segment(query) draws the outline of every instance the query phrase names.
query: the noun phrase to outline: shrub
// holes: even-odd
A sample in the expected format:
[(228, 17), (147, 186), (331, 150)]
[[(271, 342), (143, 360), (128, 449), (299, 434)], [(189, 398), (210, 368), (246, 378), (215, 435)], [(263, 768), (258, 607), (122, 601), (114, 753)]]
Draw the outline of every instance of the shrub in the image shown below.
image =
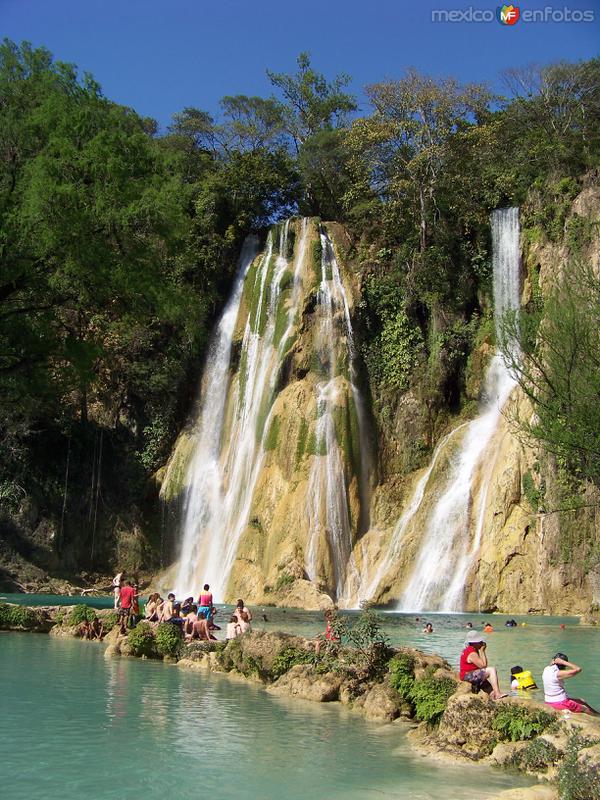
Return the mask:
[(103, 625), (104, 631), (106, 634), (110, 631), (118, 624), (119, 620), (118, 613), (115, 611), (109, 611), (109, 612), (100, 616), (101, 621)]
[(144, 622), (140, 622), (134, 629), (129, 632), (128, 639), (132, 653), (136, 656), (156, 657), (157, 653), (155, 636), (149, 623)]
[(291, 646), (287, 646), (274, 658), (271, 669), (272, 676), (275, 680), (288, 671), (297, 664), (303, 664), (312, 663), (316, 660), (314, 654), (309, 651)]
[(355, 670), (367, 678), (381, 677), (387, 669), (392, 651), (389, 646), (389, 641), (382, 629), (382, 618), (370, 608), (364, 608), (354, 622), (350, 623), (348, 618), (335, 617), (332, 622), (332, 629), (341, 642), (345, 641), (353, 650), (350, 655)]
[(531, 739), (541, 733), (555, 723), (555, 718), (550, 714), (542, 710), (530, 709), (524, 706), (508, 704), (499, 708), (492, 724), (494, 730), (498, 732), (500, 740), (517, 741)]
[(73, 606), (67, 618), (67, 624), (71, 626), (78, 625), (86, 621), (92, 622), (96, 617), (96, 613), (94, 609), (84, 604)]
[(560, 800), (600, 800), (600, 774), (595, 766), (580, 763), (578, 758), (582, 749), (598, 742), (585, 739), (577, 734), (574, 734), (569, 741), (566, 754), (558, 772), (558, 787)]
[(415, 716), (418, 720), (424, 721), (431, 725), (437, 724), (446, 708), (448, 700), (456, 689), (456, 682), (449, 678), (439, 678), (431, 675), (415, 680), (407, 698), (414, 704)]
[(392, 658), (388, 666), (390, 673), (390, 684), (399, 694), (405, 700), (409, 700), (412, 688), (415, 681), (414, 674), (414, 659), (409, 653), (400, 653)]
[(287, 588), (292, 585), (295, 581), (294, 576), (286, 572), (281, 572), (276, 580), (274, 588), (275, 592), (279, 592), (282, 590)]
[(36, 612), (27, 607), (9, 604), (0, 604), (0, 629), (7, 629), (15, 627), (28, 628), (34, 627), (39, 621)]
[(559, 759), (559, 752), (553, 744), (543, 739), (538, 738), (529, 743), (518, 755), (518, 762), (521, 767), (531, 772), (543, 772), (547, 771), (548, 767), (557, 763)]
[(155, 635), (156, 649), (159, 654), (163, 656), (169, 656), (177, 659), (181, 653), (183, 641), (183, 635), (178, 625), (166, 622), (158, 625)]

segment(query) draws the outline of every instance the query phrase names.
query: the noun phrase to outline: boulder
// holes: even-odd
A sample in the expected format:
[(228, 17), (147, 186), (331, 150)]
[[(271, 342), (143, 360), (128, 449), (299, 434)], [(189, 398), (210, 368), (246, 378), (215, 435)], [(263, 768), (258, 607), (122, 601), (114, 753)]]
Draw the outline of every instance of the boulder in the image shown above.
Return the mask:
[(291, 696), (316, 702), (329, 702), (339, 700), (342, 678), (338, 675), (330, 672), (320, 675), (316, 673), (311, 665), (303, 664), (297, 664), (275, 682), (272, 686), (268, 687), (268, 691), (273, 694)]
[(364, 701), (362, 705), (364, 713), (367, 719), (383, 722), (391, 722), (400, 716), (406, 705), (400, 698), (398, 694), (392, 687), (385, 683), (379, 683), (371, 687), (364, 697)]
[(491, 754), (496, 738), (496, 734), (492, 727), (495, 714), (495, 705), (484, 692), (477, 695), (471, 693), (465, 694), (457, 692), (449, 699), (447, 707), (442, 717), (439, 728), (438, 736), (440, 744), (443, 748), (456, 751), (460, 754), (476, 760)]

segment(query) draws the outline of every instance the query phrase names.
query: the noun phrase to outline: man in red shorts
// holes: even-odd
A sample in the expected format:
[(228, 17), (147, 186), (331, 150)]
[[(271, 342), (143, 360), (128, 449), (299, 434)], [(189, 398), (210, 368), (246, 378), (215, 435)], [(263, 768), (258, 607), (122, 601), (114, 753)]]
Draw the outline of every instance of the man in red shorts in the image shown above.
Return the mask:
[(584, 701), (580, 699), (569, 698), (563, 686), (563, 681), (580, 673), (583, 669), (575, 664), (568, 661), (567, 655), (559, 652), (553, 658), (549, 665), (543, 669), (542, 678), (546, 703), (557, 710), (566, 710), (576, 713), (584, 713), (594, 715), (598, 715), (597, 711)]

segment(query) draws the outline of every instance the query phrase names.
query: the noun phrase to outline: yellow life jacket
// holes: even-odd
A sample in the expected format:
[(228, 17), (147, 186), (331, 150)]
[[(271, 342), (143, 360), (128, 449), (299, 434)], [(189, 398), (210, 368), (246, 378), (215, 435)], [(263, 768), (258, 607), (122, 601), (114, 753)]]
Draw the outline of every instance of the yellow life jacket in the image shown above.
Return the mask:
[(536, 689), (538, 688), (532, 675), (529, 670), (523, 670), (522, 672), (516, 673), (512, 675), (513, 680), (517, 680), (519, 689)]

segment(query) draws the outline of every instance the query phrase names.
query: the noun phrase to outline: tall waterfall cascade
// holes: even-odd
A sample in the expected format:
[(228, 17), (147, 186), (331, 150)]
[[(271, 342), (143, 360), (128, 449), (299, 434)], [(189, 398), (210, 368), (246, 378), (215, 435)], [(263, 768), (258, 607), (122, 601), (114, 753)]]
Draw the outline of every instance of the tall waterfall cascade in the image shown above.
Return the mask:
[[(349, 382), (352, 402), (358, 426), (358, 467), (361, 490), (361, 508), (368, 508), (368, 466), (367, 426), (363, 400), (356, 381), (356, 355), (348, 299), (331, 239), (321, 230), (321, 277), (317, 298), (317, 331), (315, 339), (315, 349), (322, 368), (322, 378), (317, 385), (317, 419), (315, 436), (316, 452), (310, 473), (308, 491), (310, 535), (306, 559), (307, 574), (312, 582), (321, 583), (319, 568), (319, 549), (328, 548), (333, 566), (336, 598), (343, 606), (347, 601), (347, 581), (355, 581), (358, 577), (353, 552), (353, 538), (348, 501), (349, 495), (342, 454), (336, 431), (335, 414)], [(345, 349), (341, 354), (335, 343), (340, 337), (345, 343)], [(343, 356), (347, 369), (341, 368), (340, 360)]]
[[(341, 602), (353, 569), (352, 545), (368, 523), (369, 493), (368, 455), (361, 459), (361, 449), (369, 450), (365, 407), (357, 379), (356, 356), (351, 319), (351, 301), (327, 229), (308, 219), (293, 219), (272, 228), (262, 253), (255, 237), (248, 240), (243, 249), (232, 293), (214, 332), (202, 380), (197, 413), (187, 432), (185, 463), (178, 497), (180, 505), (180, 549), (176, 576), (171, 579), (179, 596), (195, 595), (208, 582), (217, 601), (227, 600), (233, 574), (244, 584), (251, 569), (266, 583), (260, 560), (266, 549), (272, 557), (283, 540), (292, 542), (279, 560), (300, 559), (295, 567), (324, 592)], [(162, 488), (174, 482), (179, 465), (176, 452), (170, 461)], [(283, 441), (278, 441), (279, 427), (284, 425)]]
[[(400, 600), (399, 609), (405, 611), (420, 611), (424, 610), (455, 611), (462, 609), (464, 587), (480, 545), (483, 532), (487, 495), (494, 465), (494, 452), (490, 452), (490, 443), (500, 421), (502, 411), (516, 383), (502, 354), (498, 351), (491, 360), (485, 379), (478, 416), (465, 426), (460, 447), (452, 454), (447, 482), (432, 510), (413, 569)], [(517, 313), (520, 305), (520, 252), (518, 208), (497, 209), (492, 215), (494, 314), (497, 340), (502, 338), (502, 324), (508, 312)]]

